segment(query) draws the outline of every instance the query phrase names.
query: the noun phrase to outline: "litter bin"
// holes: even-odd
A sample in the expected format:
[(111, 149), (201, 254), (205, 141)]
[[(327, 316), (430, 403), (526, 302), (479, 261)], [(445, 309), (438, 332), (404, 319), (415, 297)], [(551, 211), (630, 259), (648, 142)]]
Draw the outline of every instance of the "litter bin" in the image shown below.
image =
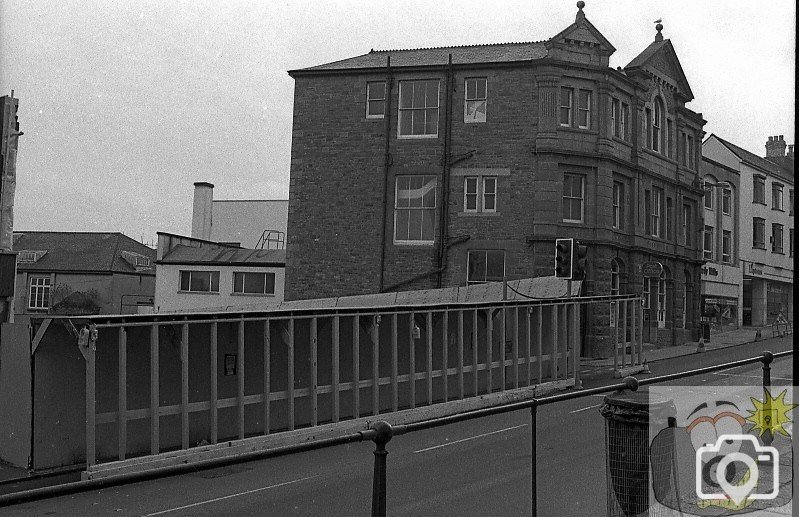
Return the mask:
[(667, 427), (669, 418), (676, 414), (673, 401), (660, 397), (651, 399), (649, 392), (629, 391), (621, 391), (606, 396), (599, 412), (606, 420), (606, 441), (607, 513), (608, 517), (628, 517), (648, 515), (650, 496), (650, 449), (649, 432), (650, 420), (655, 425)]

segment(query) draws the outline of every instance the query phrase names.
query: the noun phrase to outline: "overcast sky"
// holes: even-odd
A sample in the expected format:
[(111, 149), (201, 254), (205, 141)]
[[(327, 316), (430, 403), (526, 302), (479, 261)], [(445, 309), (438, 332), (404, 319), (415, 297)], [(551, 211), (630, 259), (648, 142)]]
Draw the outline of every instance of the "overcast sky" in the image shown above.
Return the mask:
[[(154, 241), (156, 230), (190, 235), (193, 181), (214, 182), (216, 199), (286, 199), (288, 195), (293, 95), (293, 82), (286, 71), (364, 54), (369, 50), (546, 40), (574, 22), (576, 2), (564, 0), (472, 1), (371, 1), (300, 2), (208, 0), (176, 1), (0, 0), (0, 95), (15, 94), (20, 100), (19, 118), (22, 132), (18, 151), (15, 230), (90, 231), (120, 231), (138, 240)], [(585, 15), (617, 49), (609, 64), (623, 67), (655, 38), (654, 20), (662, 19), (664, 37), (671, 39), (696, 98), (689, 106), (708, 121), (705, 129), (762, 156), (767, 136), (783, 134), (789, 144), (794, 143), (795, 2), (791, 0), (704, 2), (693, 0), (586, 0)]]

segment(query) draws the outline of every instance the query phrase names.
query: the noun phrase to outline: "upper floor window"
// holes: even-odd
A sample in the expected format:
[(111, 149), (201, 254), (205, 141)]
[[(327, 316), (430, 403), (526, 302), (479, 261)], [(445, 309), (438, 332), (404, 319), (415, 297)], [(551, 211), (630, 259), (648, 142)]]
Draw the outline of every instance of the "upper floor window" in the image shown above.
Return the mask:
[[(621, 268), (619, 260), (614, 258), (611, 262), (610, 275), (610, 295), (616, 295), (620, 294), (620, 272)], [(615, 327), (619, 319), (619, 302), (611, 302), (610, 307), (610, 327)]]
[(683, 204), (683, 217), (682, 221), (683, 235), (683, 240), (686, 247), (690, 247), (692, 242), (691, 233), (692, 224), (691, 223), (691, 206), (688, 204)]
[(714, 228), (709, 225), (705, 225), (704, 236), (704, 258), (708, 260), (713, 260), (714, 256)]
[(28, 308), (36, 310), (44, 310), (48, 309), (50, 305), (51, 283), (51, 275), (41, 275), (43, 276), (31, 275), (29, 281), (29, 289)]
[(772, 223), (772, 252), (777, 253), (784, 253), (783, 244), (783, 225), (778, 223)]
[(614, 137), (621, 137), (621, 131), (620, 133), (621, 123), (621, 116), (620, 109), (621, 111), (620, 100), (613, 98), (611, 106), (611, 129)]
[(243, 294), (262, 294), (273, 295), (275, 292), (275, 274), (270, 272), (261, 273), (255, 272), (233, 272), (233, 292)]
[(579, 102), (578, 107), (578, 127), (581, 128), (586, 129), (590, 128), (591, 122), (591, 91), (580, 89), (578, 98)]
[(731, 252), (731, 240), (732, 238), (731, 231), (727, 230), (722, 230), (722, 262), (731, 263), (732, 259)]
[(757, 175), (753, 177), (753, 202), (756, 203), (765, 204), (765, 177)]
[(727, 215), (731, 215), (732, 194), (732, 190), (725, 188), (722, 191), (722, 210), (723, 214)]
[(613, 204), (612, 206), (613, 228), (619, 229), (623, 229), (623, 216), (624, 194), (624, 184), (614, 180), (613, 187)]
[(765, 249), (765, 219), (756, 217), (753, 217), (753, 248)]
[(571, 126), (572, 124), (573, 91), (571, 88), (561, 87), (560, 90), (560, 126)]
[(480, 283), (502, 281), (505, 275), (505, 252), (501, 250), (469, 250), (467, 258), (467, 285)]
[(705, 183), (704, 194), (704, 205), (706, 209), (713, 210), (713, 196), (714, 188), (712, 183)]
[(191, 292), (219, 292), (219, 271), (202, 271), (186, 270), (180, 272), (180, 291)]
[(651, 236), (661, 237), (663, 236), (661, 228), (662, 228), (662, 221), (661, 221), (663, 206), (663, 198), (664, 194), (662, 189), (658, 188), (654, 188), (653, 191), (652, 202), (650, 214), (651, 220)]
[(571, 174), (564, 174), (563, 191), (563, 220), (566, 222), (583, 222), (584, 180), (583, 175)]
[(651, 149), (657, 152), (662, 152), (663, 132), (663, 106), (662, 101), (658, 98), (656, 98), (654, 104), (654, 111), (652, 119), (652, 132)]
[(792, 228), (790, 229), (789, 230), (789, 256), (793, 258), (794, 252), (794, 229)]
[(416, 80), (412, 81), (399, 81), (399, 137), (434, 137), (438, 135), (439, 97), (439, 80)]
[(434, 242), (434, 235), (436, 200), (436, 176), (432, 175), (396, 176), (395, 205), (395, 230), (394, 239), (395, 243), (421, 243), (428, 244)]
[(496, 212), (497, 178), (493, 176), (464, 177), (464, 212)]
[(630, 109), (627, 103), (621, 102), (621, 112), (620, 135), (622, 139), (627, 140), (628, 138), (628, 127), (629, 113)]
[(692, 135), (688, 135), (688, 147), (687, 145), (688, 151), (688, 167), (693, 170), (695, 167), (695, 159), (694, 142), (694, 138)]
[(672, 230), (674, 214), (673, 205), (673, 201), (671, 197), (666, 197), (666, 211), (665, 220), (666, 234), (665, 236), (667, 240), (672, 240), (673, 228)]
[(794, 215), (794, 189), (789, 189), (789, 215)]
[(383, 118), (385, 111), (386, 87), (386, 83), (381, 81), (382, 82), (367, 82), (367, 95), (366, 118)]
[(475, 123), (486, 122), (487, 98), (487, 78), (467, 78), (465, 81), (465, 94), (464, 117), (464, 122), (469, 123)]
[(666, 135), (667, 143), (667, 155), (669, 158), (673, 158), (673, 123), (671, 119), (667, 119)]
[(772, 188), (772, 208), (778, 210), (784, 210), (783, 203), (783, 185), (778, 183), (773, 183)]

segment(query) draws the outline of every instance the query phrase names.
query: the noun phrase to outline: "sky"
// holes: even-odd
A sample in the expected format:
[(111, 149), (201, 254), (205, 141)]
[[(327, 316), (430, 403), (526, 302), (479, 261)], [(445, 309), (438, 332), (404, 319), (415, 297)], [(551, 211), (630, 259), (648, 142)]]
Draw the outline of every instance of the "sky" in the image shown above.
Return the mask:
[[(375, 50), (547, 40), (575, 21), (576, 2), (561, 0), (316, 1), (158, 0), (154, 1), (70, 0), (0, 0), (0, 94), (18, 97), (20, 129), (14, 231), (118, 231), (138, 240), (154, 242), (158, 231), (190, 235), (194, 181), (213, 182), (215, 199), (288, 199), (294, 84), (287, 71), (355, 56)], [(623, 67), (655, 39), (655, 20), (662, 19), (664, 38), (670, 38), (696, 98), (687, 107), (704, 114), (706, 135), (715, 134), (764, 157), (767, 136), (783, 135), (789, 145), (794, 143), (796, 5), (792, 0), (774, 0), (769, 2), (673, 0), (586, 0), (585, 16), (617, 49), (609, 65)]]

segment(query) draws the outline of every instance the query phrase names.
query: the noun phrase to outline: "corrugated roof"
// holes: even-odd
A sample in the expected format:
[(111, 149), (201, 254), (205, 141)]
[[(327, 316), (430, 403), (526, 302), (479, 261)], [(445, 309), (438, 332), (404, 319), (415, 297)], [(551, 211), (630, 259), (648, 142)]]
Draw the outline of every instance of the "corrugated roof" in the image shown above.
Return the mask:
[(759, 156), (717, 136), (712, 134), (716, 138), (739, 158), (765, 170), (783, 176), (787, 175), (792, 181), (794, 175), (793, 166), (788, 168)]
[(263, 249), (222, 248), (204, 247), (194, 247), (182, 245), (177, 245), (158, 262), (162, 264), (207, 264), (222, 265), (285, 266), (285, 250)]
[(18, 267), (19, 271), (65, 271), (111, 273), (116, 272), (155, 275), (155, 267), (137, 268), (124, 258), (123, 252), (129, 252), (149, 258), (152, 264), (156, 258), (156, 251), (121, 233), (103, 232), (14, 232), (14, 251), (47, 251), (34, 263), (19, 262)]
[(544, 41), (532, 42), (505, 43), (461, 46), (437, 47), (427, 48), (372, 51), (366, 54), (312, 67), (292, 71), (288, 73), (330, 70), (338, 70), (380, 68), (386, 66), (387, 57), (391, 56), (391, 67), (405, 67), (439, 65), (448, 65), (449, 54), (452, 54), (453, 64), (497, 63), (506, 62), (527, 61), (545, 58), (547, 54)]

